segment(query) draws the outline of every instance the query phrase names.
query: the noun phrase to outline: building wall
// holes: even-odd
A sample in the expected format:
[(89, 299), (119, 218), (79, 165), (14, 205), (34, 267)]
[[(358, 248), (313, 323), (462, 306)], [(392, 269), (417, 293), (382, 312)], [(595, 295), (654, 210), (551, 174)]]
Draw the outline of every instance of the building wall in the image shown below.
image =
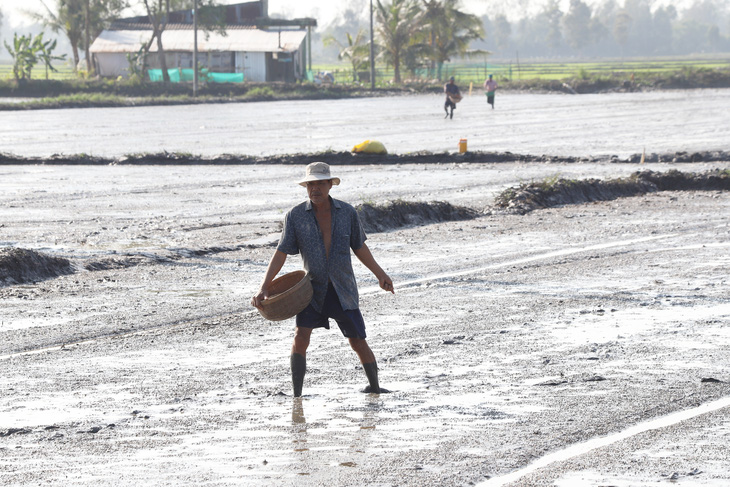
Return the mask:
[[(232, 73), (243, 73), (245, 81), (261, 82), (274, 81), (283, 81), (292, 82), (302, 77), (305, 64), (303, 57), (303, 49), (293, 53), (281, 54), (258, 52), (199, 52), (198, 61), (202, 67), (207, 67), (211, 72)], [(105, 77), (116, 77), (121, 76), (125, 78), (129, 77), (129, 64), (125, 53), (95, 53), (94, 57), (99, 75)], [(192, 68), (192, 52), (176, 52), (166, 51), (165, 58), (168, 69), (182, 68), (187, 69)], [(147, 59), (147, 69), (160, 69), (159, 56), (155, 53), (151, 53)]]
[(266, 57), (266, 53), (258, 52), (236, 52), (235, 68), (235, 72), (244, 72), (244, 80), (251, 81), (263, 82), (267, 81)]
[(129, 77), (129, 63), (124, 53), (98, 53), (93, 55), (96, 65), (97, 72), (100, 76), (107, 77), (116, 77), (121, 76), (125, 78)]

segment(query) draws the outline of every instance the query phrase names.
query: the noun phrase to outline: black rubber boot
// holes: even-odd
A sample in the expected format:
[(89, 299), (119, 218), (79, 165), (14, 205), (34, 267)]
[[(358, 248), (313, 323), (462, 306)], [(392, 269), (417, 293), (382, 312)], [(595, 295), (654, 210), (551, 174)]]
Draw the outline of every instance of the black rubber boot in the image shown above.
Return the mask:
[(373, 393), (378, 394), (391, 392), (379, 386), (378, 375), (378, 368), (376, 362), (371, 362), (373, 363), (362, 364), (369, 382), (369, 385), (362, 392), (369, 393)]
[(290, 361), (292, 376), (292, 380), (294, 397), (301, 397), (304, 378), (306, 371), (306, 357), (297, 353), (293, 353), (290, 357)]

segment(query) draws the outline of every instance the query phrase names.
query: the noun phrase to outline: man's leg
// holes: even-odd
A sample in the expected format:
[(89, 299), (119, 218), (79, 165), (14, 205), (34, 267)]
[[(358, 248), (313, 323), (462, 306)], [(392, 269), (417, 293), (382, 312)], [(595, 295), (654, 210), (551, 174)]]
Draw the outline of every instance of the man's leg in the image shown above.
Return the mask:
[(368, 379), (369, 385), (364, 392), (376, 393), (379, 394), (382, 392), (389, 392), (386, 390), (379, 387), (377, 362), (373, 353), (365, 339), (357, 338), (349, 338), (349, 343), (358, 356)]
[(290, 360), (294, 396), (299, 398), (302, 394), (303, 382), (306, 371), (306, 351), (309, 346), (312, 328), (296, 327), (295, 335)]

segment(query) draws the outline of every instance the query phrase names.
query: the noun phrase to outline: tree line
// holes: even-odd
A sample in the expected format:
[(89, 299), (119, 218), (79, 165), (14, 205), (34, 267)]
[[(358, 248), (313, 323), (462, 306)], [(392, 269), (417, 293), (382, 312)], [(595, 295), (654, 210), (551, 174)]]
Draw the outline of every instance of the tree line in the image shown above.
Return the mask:
[[(480, 17), (464, 12), (458, 0), (374, 0), (376, 62), (393, 67), (395, 83), (401, 83), (404, 75), (441, 79), (443, 64), (456, 59), (472, 58), (485, 59), (488, 55), (504, 60), (516, 55), (524, 58), (605, 57), (674, 55), (701, 53), (730, 52), (730, 5), (723, 0), (696, 0), (680, 13), (672, 4), (652, 9), (653, 0), (610, 0), (591, 6), (583, 0), (571, 0), (567, 11), (562, 11), (558, 0), (548, 0), (537, 13), (517, 19), (504, 13), (491, 14)], [(95, 38), (134, 3), (143, 7), (153, 32), (152, 38), (128, 58), (133, 72), (143, 73), (150, 47), (156, 41), (163, 75), (167, 75), (162, 37), (172, 10), (192, 10), (193, 0), (57, 0), (52, 4), (47, 0), (40, 0), (46, 11), (30, 15), (52, 31), (66, 36), (71, 47), (74, 71), (78, 68), (81, 52), (85, 52), (87, 76), (93, 73), (89, 48)], [(321, 35), (325, 46), (333, 46), (339, 58), (351, 64), (355, 81), (367, 77), (370, 60), (370, 40), (368, 24), (350, 7), (340, 25)], [(51, 41), (16, 35), (12, 46), (5, 44), (17, 64), (14, 70), (17, 79), (29, 77), (34, 63), (53, 59)], [(224, 30), (224, 22), (216, 0), (198, 0), (202, 31)]]
[[(393, 67), (395, 83), (402, 83), (402, 69), (413, 75), (418, 71), (426, 71), (430, 77), (441, 78), (442, 66), (453, 58), (477, 54), (469, 47), (473, 41), (484, 39), (485, 32), (482, 21), (475, 15), (460, 11), (459, 0), (391, 0), (387, 2), (376, 0), (374, 7), (375, 24), (374, 28), (376, 36), (374, 47), (375, 60)], [(323, 40), (326, 46), (335, 45), (339, 47), (339, 59), (346, 60), (352, 65), (354, 81), (365, 76), (370, 62), (370, 37), (364, 28), (358, 28), (356, 36), (345, 31), (343, 41), (335, 34), (326, 35)]]
[[(394, 67), (396, 83), (400, 81), (402, 68), (414, 76), (424, 73), (439, 80), (443, 63), (456, 58), (481, 58), (486, 55), (503, 60), (521, 56), (525, 58), (608, 57), (677, 55), (730, 52), (730, 5), (720, 0), (697, 0), (681, 13), (672, 4), (652, 9), (652, 0), (607, 0), (593, 7), (582, 0), (571, 0), (568, 10), (562, 12), (558, 0), (549, 0), (538, 13), (510, 21), (505, 13), (477, 17), (461, 11), (457, 0), (392, 0), (388, 2), (378, 0), (375, 5), (376, 19), (376, 60)], [(339, 23), (323, 35), (323, 47), (337, 46), (339, 59), (350, 61), (354, 73), (366, 71), (369, 63), (369, 35), (355, 9), (348, 9)]]
[(477, 44), (480, 48), (492, 50), (503, 58), (511, 58), (513, 53), (528, 57), (589, 57), (660, 56), (717, 53), (730, 52), (730, 4), (721, 0), (696, 0), (680, 13), (672, 4), (652, 9), (653, 2), (649, 0), (624, 0), (622, 4), (615, 0), (606, 0), (592, 7), (583, 0), (571, 0), (567, 11), (562, 11), (557, 0), (549, 0), (538, 13), (510, 22), (504, 14), (481, 17), (487, 34), (483, 42)]

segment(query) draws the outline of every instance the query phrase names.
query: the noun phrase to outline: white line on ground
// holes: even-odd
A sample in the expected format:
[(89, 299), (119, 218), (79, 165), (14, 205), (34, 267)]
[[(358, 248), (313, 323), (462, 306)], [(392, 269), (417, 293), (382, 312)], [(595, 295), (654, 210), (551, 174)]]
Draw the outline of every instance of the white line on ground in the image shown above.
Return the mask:
[(608, 436), (596, 438), (563, 449), (544, 456), (525, 467), (503, 476), (492, 478), (476, 485), (480, 487), (490, 487), (503, 486), (509, 483), (514, 482), (537, 470), (559, 462), (563, 462), (572, 458), (615, 443), (648, 431), (668, 427), (693, 418), (730, 406), (730, 397), (726, 397), (709, 402), (688, 410), (675, 412), (667, 415), (632, 426), (622, 431)]
[[(676, 236), (678, 234), (669, 234), (658, 236), (646, 237), (630, 240), (625, 240), (600, 244), (584, 247), (575, 247), (543, 253), (515, 260), (497, 263), (477, 268), (464, 269), (450, 273), (438, 274), (404, 282), (398, 283), (398, 287), (401, 288), (421, 283), (443, 279), (447, 279), (481, 272), (489, 270), (537, 261), (555, 257), (559, 257), (579, 253), (624, 246), (645, 242), (669, 238)], [(380, 291), (380, 287), (375, 286), (364, 288), (360, 291), (360, 295), (374, 293)]]

